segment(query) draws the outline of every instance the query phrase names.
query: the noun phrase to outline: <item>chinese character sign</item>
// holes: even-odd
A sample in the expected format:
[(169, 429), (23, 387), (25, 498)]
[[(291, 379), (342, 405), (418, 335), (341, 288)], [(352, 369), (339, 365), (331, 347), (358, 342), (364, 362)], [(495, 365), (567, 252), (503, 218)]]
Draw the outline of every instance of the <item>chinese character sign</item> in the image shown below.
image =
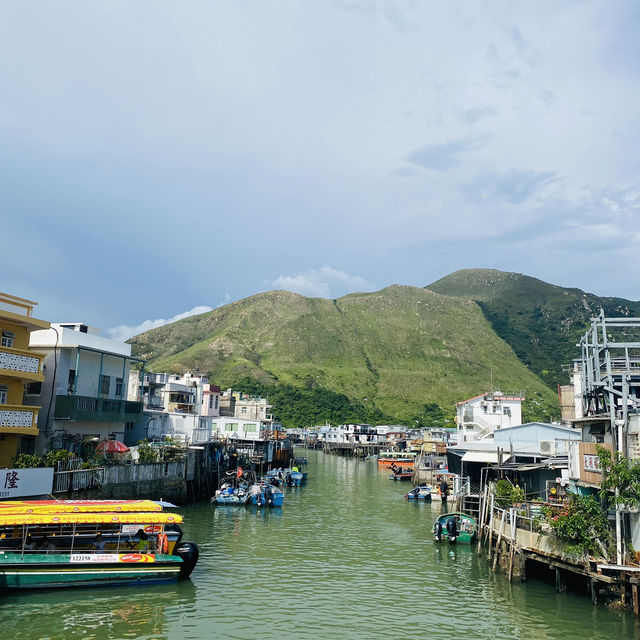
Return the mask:
[(53, 487), (53, 468), (38, 468), (34, 469), (6, 469), (0, 470), (0, 499), (9, 499), (27, 497), (36, 497), (51, 494)]
[(583, 454), (583, 465), (584, 471), (595, 473), (602, 473), (600, 462), (598, 455), (592, 454)]

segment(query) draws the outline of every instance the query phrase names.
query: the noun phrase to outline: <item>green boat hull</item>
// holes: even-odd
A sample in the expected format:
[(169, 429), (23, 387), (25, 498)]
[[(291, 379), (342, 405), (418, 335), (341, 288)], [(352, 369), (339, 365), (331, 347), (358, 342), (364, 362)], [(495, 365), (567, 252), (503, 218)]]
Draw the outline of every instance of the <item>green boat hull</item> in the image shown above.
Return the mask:
[[(70, 554), (38, 554), (26, 555), (0, 553), (0, 590), (9, 591), (23, 589), (111, 586), (150, 584), (178, 581), (182, 562), (181, 557), (169, 555), (156, 555), (152, 561), (83, 562), (79, 561), (72, 562)], [(121, 554), (130, 557), (141, 554)]]
[(460, 512), (451, 512), (453, 513), (444, 514), (438, 517), (434, 526), (434, 533), (437, 523), (441, 523), (442, 527), (440, 540), (436, 540), (436, 542), (449, 542), (449, 537), (447, 531), (447, 521), (452, 518), (456, 518), (458, 522), (457, 532), (455, 542), (457, 544), (470, 544), (474, 541), (476, 536), (477, 526), (475, 519), (471, 516)]

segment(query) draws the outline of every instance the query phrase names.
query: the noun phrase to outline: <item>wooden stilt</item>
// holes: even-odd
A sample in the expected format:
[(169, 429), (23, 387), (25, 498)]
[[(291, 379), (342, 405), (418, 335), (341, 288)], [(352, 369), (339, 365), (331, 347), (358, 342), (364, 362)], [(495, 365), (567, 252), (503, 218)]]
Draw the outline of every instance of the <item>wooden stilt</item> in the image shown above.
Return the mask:
[(503, 531), (505, 518), (505, 512), (503, 509), (500, 527), (497, 540), (492, 570), (495, 571), (497, 566), (498, 557), (500, 549), (500, 545), (502, 538)]
[(559, 568), (555, 568), (555, 584), (556, 592), (561, 592), (562, 590), (561, 572)]
[(593, 605), (597, 605), (597, 587), (596, 582), (597, 581), (592, 578), (590, 581), (591, 585), (591, 597)]
[(513, 563), (514, 559), (514, 546), (513, 542), (511, 542), (510, 547), (509, 561), (508, 570), (508, 579), (510, 583), (512, 580)]
[(488, 560), (491, 560), (493, 551), (492, 548), (492, 533), (493, 533), (491, 528), (489, 528), (488, 535)]
[(635, 583), (633, 583), (631, 589), (632, 593), (633, 609), (635, 615), (638, 616), (639, 614), (639, 608), (638, 589), (638, 585)]

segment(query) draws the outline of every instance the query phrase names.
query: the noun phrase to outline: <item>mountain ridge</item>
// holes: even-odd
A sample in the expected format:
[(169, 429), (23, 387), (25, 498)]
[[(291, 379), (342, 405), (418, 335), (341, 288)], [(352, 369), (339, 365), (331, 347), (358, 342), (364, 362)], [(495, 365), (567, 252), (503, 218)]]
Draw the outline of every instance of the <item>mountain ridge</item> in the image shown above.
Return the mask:
[(405, 285), (391, 285), (377, 292), (349, 294), (338, 299), (310, 298), (280, 290), (260, 293), (209, 312), (154, 329), (131, 339), (134, 354), (149, 361), (149, 369), (175, 371), (197, 368), (210, 373), (215, 381), (223, 386), (232, 386), (238, 380), (254, 379), (266, 386), (286, 385), (307, 391), (320, 390), (340, 394), (391, 419), (402, 421), (420, 420), (427, 405), (438, 404), (451, 417), (454, 402), (486, 390), (492, 381), (503, 388), (522, 387), (528, 391), (535, 407), (547, 416), (554, 411), (555, 395), (517, 359), (512, 348), (496, 335), (475, 300), (443, 295), (425, 288)]

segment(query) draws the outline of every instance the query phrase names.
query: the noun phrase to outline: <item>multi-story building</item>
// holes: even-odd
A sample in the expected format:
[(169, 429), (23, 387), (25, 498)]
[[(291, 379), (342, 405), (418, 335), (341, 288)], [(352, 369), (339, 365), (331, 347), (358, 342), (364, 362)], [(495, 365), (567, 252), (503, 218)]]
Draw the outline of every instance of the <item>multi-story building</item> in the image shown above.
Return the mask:
[(177, 438), (186, 442), (201, 442), (209, 440), (215, 431), (214, 420), (220, 416), (219, 406), (220, 388), (209, 383), (208, 376), (200, 373), (187, 372), (181, 375), (173, 374), (132, 371), (129, 387), (133, 389), (140, 385), (139, 378), (142, 374), (142, 382), (145, 422), (126, 437), (125, 444), (135, 444), (140, 440), (146, 438), (150, 439), (166, 437)]
[(29, 337), (31, 332), (50, 328), (49, 322), (32, 317), (33, 308), (37, 303), (0, 292), (0, 466), (9, 466), (11, 459), (21, 452), (33, 452), (38, 429), (37, 422), (40, 406), (23, 404), (25, 392), (33, 393), (39, 389), (44, 379), (43, 370), (44, 355), (29, 349)]
[(524, 392), (516, 392), (504, 393), (498, 389), (457, 403), (456, 408), (457, 443), (459, 444), (493, 436), (494, 431), (503, 428), (522, 424), (521, 404), (525, 399)]
[(258, 420), (264, 422), (272, 422), (273, 418), (271, 412), (272, 405), (269, 404), (266, 398), (236, 392), (229, 388), (227, 391), (223, 392), (220, 398), (220, 415), (234, 417), (249, 420)]
[(27, 401), (36, 401), (44, 407), (39, 416), (40, 437), (38, 443), (38, 449), (43, 451), (46, 447), (79, 450), (83, 440), (92, 438), (124, 440), (128, 432), (132, 431), (143, 419), (141, 396), (138, 389), (129, 392), (129, 371), (132, 364), (140, 364), (141, 360), (131, 356), (131, 345), (100, 336), (98, 330), (81, 323), (52, 324), (49, 330), (35, 331), (31, 334), (30, 345), (46, 354), (44, 380), (39, 393), (26, 397)]

